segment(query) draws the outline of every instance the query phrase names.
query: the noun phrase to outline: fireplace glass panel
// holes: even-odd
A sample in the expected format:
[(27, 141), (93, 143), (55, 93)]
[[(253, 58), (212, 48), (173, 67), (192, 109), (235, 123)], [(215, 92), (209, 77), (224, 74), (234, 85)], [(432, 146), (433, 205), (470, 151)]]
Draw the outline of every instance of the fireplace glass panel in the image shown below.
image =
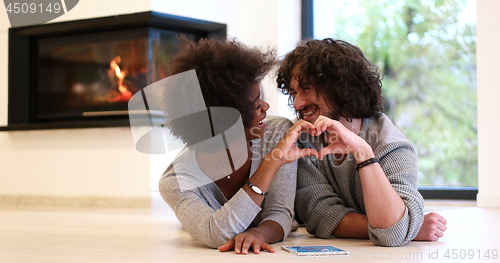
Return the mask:
[[(37, 44), (37, 52), (35, 98), (35, 118), (37, 122), (42, 122), (58, 120), (73, 120), (105, 117), (126, 118), (128, 101), (132, 95), (148, 85), (168, 76), (167, 71), (167, 64), (170, 58), (182, 48), (182, 41), (178, 40), (179, 32), (153, 28), (138, 28), (125, 30), (46, 38), (38, 39)], [(197, 40), (195, 35), (183, 34), (192, 41)]]

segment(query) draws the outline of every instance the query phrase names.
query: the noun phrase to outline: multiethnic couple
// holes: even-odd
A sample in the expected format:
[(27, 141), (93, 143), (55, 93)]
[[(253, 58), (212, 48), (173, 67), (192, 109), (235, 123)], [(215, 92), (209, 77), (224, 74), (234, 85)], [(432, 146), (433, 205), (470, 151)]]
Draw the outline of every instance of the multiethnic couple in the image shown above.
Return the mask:
[[(276, 252), (270, 244), (282, 241), (303, 222), (309, 233), (321, 238), (365, 238), (380, 246), (401, 246), (413, 240), (436, 241), (446, 229), (446, 219), (436, 213), (424, 214), (424, 201), (417, 189), (418, 166), (415, 148), (384, 114), (381, 77), (376, 66), (369, 62), (358, 47), (345, 41), (330, 38), (302, 42), (279, 62), (273, 51), (246, 46), (236, 40), (204, 39), (194, 43), (182, 38), (185, 47), (169, 61), (169, 72), (172, 76), (194, 69), (207, 109), (233, 108), (237, 110), (243, 127), (239, 135), (244, 141), (238, 149), (230, 145), (230, 136), (226, 134), (222, 151), (200, 146), (200, 139), (193, 135), (207, 132), (202, 129), (172, 121), (167, 123), (173, 134), (186, 144), (163, 175), (160, 182), (160, 194), (173, 210), (185, 230), (203, 243), (222, 252), (234, 250), (238, 254), (259, 253), (263, 250)], [(294, 122), (280, 117), (265, 117), (270, 105), (263, 100), (259, 82), (277, 66), (277, 88), (288, 97), (299, 118)], [(221, 156), (234, 156), (237, 151), (245, 158), (232, 159), (229, 171), (219, 176), (212, 174), (223, 169), (215, 160)], [(167, 117), (184, 105), (171, 97), (164, 110)], [(208, 134), (217, 135), (213, 126), (208, 126)]]

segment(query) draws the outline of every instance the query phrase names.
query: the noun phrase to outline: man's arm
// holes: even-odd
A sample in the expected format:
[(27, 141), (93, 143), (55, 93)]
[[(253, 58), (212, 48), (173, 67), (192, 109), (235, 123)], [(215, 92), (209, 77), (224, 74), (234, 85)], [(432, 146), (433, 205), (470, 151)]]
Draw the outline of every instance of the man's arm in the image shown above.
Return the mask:
[(360, 177), (365, 209), (367, 215), (369, 236), (374, 244), (385, 246), (400, 246), (405, 244), (416, 236), (423, 221), (423, 199), (416, 189), (418, 171), (416, 154), (413, 146), (404, 140), (404, 136), (396, 136), (389, 141), (384, 141), (382, 145), (378, 146), (376, 155), (369, 144), (361, 137), (350, 130), (340, 122), (321, 116), (315, 121), (317, 132), (328, 131), (328, 145), (319, 151), (320, 161), (325, 155), (333, 153), (353, 154), (357, 164), (376, 156), (380, 160), (358, 170), (358, 176)]
[[(372, 227), (385, 229), (393, 225), (403, 217), (406, 208), (404, 203), (389, 181), (387, 176), (379, 163), (375, 162), (363, 167), (358, 171), (362, 187), (364, 203), (368, 221)], [(327, 132), (327, 141), (328, 145), (320, 150), (319, 155), (321, 161), (326, 155), (336, 153), (349, 154), (353, 154), (357, 165), (376, 156), (369, 144), (362, 138), (348, 128), (342, 123), (324, 116), (319, 116), (314, 124), (318, 136), (325, 131)], [(413, 152), (407, 151), (403, 153), (409, 153), (414, 156), (396, 156), (404, 158), (403, 162), (407, 161), (409, 164), (403, 163), (408, 169), (409, 176), (416, 176), (418, 171), (416, 168), (416, 157)], [(399, 169), (399, 160), (396, 158), (387, 162), (396, 162), (394, 167)], [(357, 118), (359, 126), (361, 122)], [(401, 169), (402, 172), (406, 172)]]
[[(295, 201), (295, 208), (298, 216), (302, 221), (306, 223), (306, 228), (308, 232), (322, 238), (331, 238), (333, 231), (345, 216), (347, 214), (356, 210), (344, 206), (344, 202), (335, 191), (333, 187), (323, 173), (318, 158), (306, 157), (298, 160), (297, 185), (297, 189)], [(298, 143), (300, 147), (312, 147), (306, 143), (307, 135), (303, 133)]]
[(361, 214), (353, 212), (348, 212), (345, 216), (340, 222), (334, 230), (332, 234), (336, 237), (341, 238), (352, 238), (367, 239), (369, 238), (368, 231), (368, 220), (366, 215)]
[[(386, 229), (392, 226), (401, 219), (404, 214), (406, 208), (404, 203), (389, 181), (385, 173), (379, 163), (374, 163), (360, 169), (359, 174), (361, 181), (364, 203), (369, 224), (374, 228)], [(375, 156), (371, 147), (363, 140), (364, 144), (354, 155), (358, 164)]]
[[(369, 238), (368, 229), (368, 220), (366, 215), (350, 212), (341, 221), (334, 230), (332, 234), (336, 237), (343, 238)], [(413, 240), (416, 241), (436, 241), (444, 235), (444, 231), (448, 228), (446, 226), (447, 222), (445, 218), (437, 213), (432, 212), (424, 215), (424, 221), (417, 235)]]
[[(368, 223), (368, 219), (366, 215), (354, 212), (354, 209), (345, 207), (342, 200), (336, 195), (334, 190), (320, 170), (318, 161), (312, 158), (306, 157), (298, 160), (298, 181), (296, 201), (296, 206), (297, 214), (302, 221), (306, 223), (308, 232), (322, 238), (329, 238), (333, 236), (340, 238), (369, 238)], [(446, 229), (446, 221), (443, 217), (436, 213), (430, 213), (425, 215), (422, 226), (417, 230), (418, 232), (414, 240), (425, 241), (434, 241), (443, 236), (443, 233)], [(404, 190), (404, 187), (397, 186), (398, 182), (391, 177), (391, 180), (398, 189)], [(386, 229), (377, 229), (377, 234), (383, 233)], [(409, 201), (410, 197), (401, 194), (405, 200)]]
[[(376, 228), (380, 228), (379, 233), (383, 233), (384, 229), (388, 229), (399, 221), (404, 219), (405, 213), (398, 220), (397, 213), (388, 213), (388, 208), (393, 207), (393, 209), (399, 206), (399, 201), (403, 206), (403, 212), (407, 211), (409, 217), (420, 217), (419, 212), (407, 210), (418, 210), (417, 200), (422, 196), (415, 194), (407, 194), (416, 191), (411, 185), (410, 181), (404, 182), (404, 173), (396, 177), (392, 174), (386, 175), (379, 163), (362, 168), (359, 172), (362, 184), (363, 194), (368, 221), (372, 229)], [(437, 213), (429, 213), (424, 216), (422, 224), (415, 235), (413, 240), (422, 241), (436, 241), (445, 234), (442, 233), (446, 230), (446, 219)], [(394, 158), (396, 152), (406, 152), (407, 159), (412, 157), (411, 151), (403, 150), (395, 150), (385, 156), (386, 159), (404, 161), (404, 157)], [(387, 237), (390, 241), (385, 245), (397, 245), (404, 244), (411, 240), (406, 238), (404, 240), (392, 242), (401, 238), (396, 237)], [(408, 218), (408, 227), (412, 229), (410, 220), (417, 220)], [(409, 176), (411, 176), (411, 169), (408, 169)], [(372, 151), (366, 150), (370, 155)], [(399, 165), (397, 163), (392, 168)]]

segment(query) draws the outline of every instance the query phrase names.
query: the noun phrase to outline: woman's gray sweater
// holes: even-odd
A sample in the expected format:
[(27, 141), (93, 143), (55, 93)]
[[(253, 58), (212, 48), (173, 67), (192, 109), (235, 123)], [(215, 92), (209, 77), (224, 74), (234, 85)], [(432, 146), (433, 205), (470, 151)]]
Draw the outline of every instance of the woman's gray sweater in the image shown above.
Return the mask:
[[(292, 228), (293, 209), (296, 186), (297, 162), (290, 163), (281, 167), (275, 176), (269, 188), (268, 193), (261, 206), (257, 206), (244, 190), (240, 189), (230, 200), (226, 199), (221, 191), (215, 183), (207, 178), (199, 179), (205, 176), (198, 166), (195, 156), (195, 152), (187, 147), (181, 151), (161, 178), (159, 186), (160, 192), (163, 198), (173, 210), (184, 229), (194, 237), (212, 248), (216, 248), (224, 244), (230, 239), (252, 226), (256, 226), (264, 221), (272, 220), (280, 224), (283, 229), (285, 240)], [(281, 139), (283, 135), (293, 124), (285, 118), (275, 117), (269, 117), (266, 124), (264, 138), (252, 140), (252, 156), (250, 177), (254, 174), (262, 160), (275, 146)]]

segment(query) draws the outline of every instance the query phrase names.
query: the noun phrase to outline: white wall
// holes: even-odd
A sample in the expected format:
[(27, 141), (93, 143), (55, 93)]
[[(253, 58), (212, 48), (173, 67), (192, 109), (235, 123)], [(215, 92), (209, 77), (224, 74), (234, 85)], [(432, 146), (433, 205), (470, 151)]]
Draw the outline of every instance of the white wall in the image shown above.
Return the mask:
[[(279, 55), (283, 55), (292, 50), (300, 39), (300, 0), (255, 0), (251, 1), (229, 0), (213, 0), (209, 1), (199, 0), (184, 1), (172, 0), (152, 0), (152, 10), (165, 13), (227, 24), (227, 33), (229, 38), (234, 37), (248, 45), (275, 48)], [(279, 95), (274, 77), (268, 77), (263, 80), (263, 85), (267, 102), (272, 106), (267, 113), (271, 115), (291, 116), (291, 110), (287, 107), (286, 102), (287, 98), (283, 95)]]
[(478, 11), (477, 20), (477, 78), (478, 132), (479, 192), (477, 196), (477, 202), (479, 206), (490, 207), (500, 207), (500, 196), (499, 192), (500, 180), (499, 154), (500, 144), (498, 137), (500, 126), (498, 114), (500, 113), (500, 88), (498, 76), (498, 72), (500, 72), (500, 51), (498, 47), (500, 40), (498, 28), (500, 24), (500, 17), (498, 14), (500, 10), (500, 1), (494, 0), (477, 0)]
[[(135, 151), (129, 128), (106, 128), (102, 129), (78, 129), (6, 132), (0, 132), (0, 195), (92, 196), (113, 197), (149, 197), (150, 190), (157, 190), (158, 178), (167, 165), (172, 156), (149, 156)], [(171, 14), (227, 24), (228, 34), (249, 45), (261, 45), (266, 44), (277, 48), (282, 54), (292, 49), (300, 37), (300, 0), (272, 0), (267, 1), (195, 0), (184, 1), (172, 0), (125, 1), (120, 0), (87, 0), (79, 2), (75, 8), (55, 21), (62, 21), (147, 11), (151, 10)], [(0, 17), (0, 126), (7, 125), (7, 72), (8, 50), (7, 31), (9, 24), (5, 10), (1, 8)], [(272, 79), (268, 78), (264, 84), (266, 95), (271, 105), (277, 105), (280, 100)], [(269, 113), (286, 115), (287, 107), (272, 107)]]
[(0, 158), (1, 162), (0, 171), (0, 195), (43, 195), (80, 196), (147, 197), (149, 190), (149, 156), (136, 152), (129, 128), (108, 128), (104, 129), (50, 130), (32, 131), (0, 132)]
[[(149, 198), (150, 184), (149, 185), (150, 157), (135, 151), (130, 129), (126, 128), (106, 128), (102, 129), (50, 130), (34, 131), (0, 132), (0, 195), (68, 196), (129, 197)], [(68, 13), (55, 20), (60, 21), (145, 11), (150, 9), (150, 1), (128, 1), (128, 5), (120, 1), (82, 1)], [(6, 33), (0, 35), (0, 125), (5, 126), (7, 122), (7, 99), (8, 93), (7, 80), (8, 42)], [(0, 10), (0, 32), (6, 32), (10, 26), (5, 10)]]

